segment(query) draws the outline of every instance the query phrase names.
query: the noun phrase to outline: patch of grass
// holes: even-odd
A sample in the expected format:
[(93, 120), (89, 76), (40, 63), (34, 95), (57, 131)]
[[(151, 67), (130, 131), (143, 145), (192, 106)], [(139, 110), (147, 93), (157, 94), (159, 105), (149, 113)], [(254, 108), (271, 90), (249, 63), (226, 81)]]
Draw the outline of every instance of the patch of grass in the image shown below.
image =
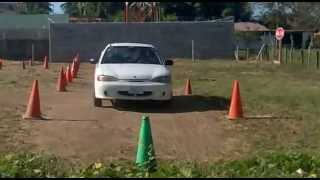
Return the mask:
[[(240, 122), (250, 129), (246, 132), (248, 141), (253, 141), (258, 147), (253, 145), (251, 149), (256, 152), (261, 151), (263, 152), (267, 147), (275, 149), (282, 148), (293, 148), (301, 150), (316, 150), (320, 148), (319, 145), (320, 134), (316, 127), (320, 126), (319, 116), (320, 98), (319, 94), (320, 86), (320, 71), (313, 68), (307, 68), (298, 63), (282, 65), (276, 65), (264, 62), (260, 63), (244, 62), (238, 62), (226, 60), (200, 60), (193, 62), (187, 59), (177, 61), (177, 67), (173, 66), (174, 82), (173, 80), (174, 87), (183, 87), (186, 78), (190, 77), (192, 86), (193, 94), (207, 96), (215, 96), (225, 98), (231, 98), (232, 80), (239, 80), (240, 84), (240, 92), (245, 116), (253, 116), (270, 115), (277, 118), (269, 124), (266, 120), (250, 120), (250, 122)], [(215, 79), (211, 81), (198, 80), (201, 78), (206, 79)], [(253, 126), (258, 126), (258, 129), (253, 130)], [(297, 132), (290, 134), (289, 131)]]
[(311, 155), (294, 152), (275, 152), (277, 153), (265, 154), (264, 156), (256, 157), (244, 160), (239, 160), (235, 161), (200, 164), (195, 162), (179, 162), (159, 161), (156, 171), (152, 172), (143, 171), (135, 167), (134, 163), (127, 161), (123, 161), (115, 163), (101, 163), (97, 162), (85, 167), (76, 166), (51, 156), (42, 154), (26, 154), (28, 153), (3, 155), (0, 158), (0, 177), (81, 177), (85, 178), (110, 177), (185, 177), (189, 178), (198, 177), (319, 177), (320, 173), (320, 157), (317, 155)]

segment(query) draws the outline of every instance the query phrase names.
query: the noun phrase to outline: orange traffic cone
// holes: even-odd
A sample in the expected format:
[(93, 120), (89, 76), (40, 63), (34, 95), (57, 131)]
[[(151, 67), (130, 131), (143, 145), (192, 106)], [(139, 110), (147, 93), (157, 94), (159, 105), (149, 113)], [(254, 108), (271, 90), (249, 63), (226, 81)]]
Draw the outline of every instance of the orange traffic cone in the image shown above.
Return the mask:
[(44, 58), (43, 67), (44, 69), (48, 69), (48, 59), (46, 55)]
[(242, 118), (243, 117), (243, 113), (242, 109), (240, 93), (239, 86), (239, 82), (236, 80), (234, 80), (233, 85), (231, 100), (231, 102), (228, 115), (228, 119), (233, 120), (238, 118)]
[(76, 72), (75, 61), (73, 61), (71, 66), (71, 70), (72, 78), (76, 78)]
[(23, 59), (22, 62), (22, 69), (25, 69), (25, 63)]
[(61, 92), (66, 91), (65, 85), (66, 87), (66, 82), (65, 82), (66, 80), (64, 74), (64, 72), (63, 67), (61, 67), (58, 80), (57, 85), (57, 91)]
[(70, 80), (69, 79), (69, 75), (68, 70), (69, 72), (69, 66), (67, 66), (66, 69), (65, 73), (66, 81), (68, 84)]
[(191, 95), (192, 94), (191, 85), (190, 79), (187, 79), (185, 86), (184, 93), (184, 95)]
[(66, 77), (67, 80), (69, 84), (70, 82), (71, 84), (72, 80), (71, 68), (70, 63), (67, 68)]
[(78, 73), (80, 65), (80, 60), (78, 59), (75, 60), (76, 70), (76, 75), (77, 77)]
[(68, 84), (68, 77), (67, 76), (68, 72), (67, 74), (68, 67), (67, 67), (65, 72), (64, 72), (65, 86), (69, 85)]
[(23, 115), (23, 119), (43, 119), (41, 115), (40, 104), (39, 91), (38, 84), (38, 80), (34, 80), (32, 90), (29, 99), (27, 110), (25, 114)]

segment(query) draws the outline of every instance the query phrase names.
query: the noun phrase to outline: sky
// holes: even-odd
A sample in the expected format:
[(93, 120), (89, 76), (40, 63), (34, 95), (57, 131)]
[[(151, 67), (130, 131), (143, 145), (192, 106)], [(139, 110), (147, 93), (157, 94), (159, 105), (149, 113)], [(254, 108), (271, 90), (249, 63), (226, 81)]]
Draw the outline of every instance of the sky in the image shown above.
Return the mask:
[(63, 14), (63, 10), (61, 9), (60, 5), (64, 3), (65, 2), (51, 2), (52, 5), (53, 3), (53, 13), (56, 14)]

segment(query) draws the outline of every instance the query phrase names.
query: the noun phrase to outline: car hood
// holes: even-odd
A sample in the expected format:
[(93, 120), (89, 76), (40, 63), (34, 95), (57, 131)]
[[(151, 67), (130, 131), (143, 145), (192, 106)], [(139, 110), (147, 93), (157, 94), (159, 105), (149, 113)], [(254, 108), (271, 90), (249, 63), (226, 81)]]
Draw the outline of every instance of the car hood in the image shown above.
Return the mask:
[(106, 75), (113, 76), (119, 79), (152, 79), (156, 77), (170, 75), (170, 73), (166, 66), (162, 65), (148, 64), (99, 64), (98, 68), (97, 69), (97, 75)]

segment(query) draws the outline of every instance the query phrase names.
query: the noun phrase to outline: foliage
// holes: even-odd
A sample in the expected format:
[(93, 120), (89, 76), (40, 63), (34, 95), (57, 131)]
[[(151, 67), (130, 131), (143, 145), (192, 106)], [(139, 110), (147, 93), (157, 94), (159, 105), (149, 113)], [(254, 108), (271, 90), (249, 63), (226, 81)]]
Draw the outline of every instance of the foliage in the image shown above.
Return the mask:
[(66, 2), (61, 5), (61, 6), (65, 13), (69, 14), (70, 16), (77, 17), (90, 17), (107, 19), (111, 19), (111, 16), (119, 12), (120, 8), (122, 8), (120, 3), (116, 2)]
[(210, 20), (225, 17), (230, 15), (235, 17), (235, 21), (249, 21), (251, 14), (249, 3), (245, 2), (230, 2), (226, 3), (216, 2), (211, 2), (177, 2), (176, 3), (172, 2), (166, 2), (160, 3), (163, 9), (165, 14), (175, 14), (179, 20), (183, 21), (200, 20)]
[(52, 7), (51, 9), (52, 4), (49, 2), (25, 2), (25, 7), (23, 11), (21, 12), (24, 14), (50, 14), (48, 13), (52, 12)]
[(153, 14), (155, 9), (153, 8), (153, 4), (149, 2), (132, 2), (129, 4), (129, 8), (130, 14), (129, 19), (132, 19), (129, 21), (139, 22), (148, 21), (152, 21), (153, 19)]
[(116, 13), (110, 18), (111, 20), (109, 21), (118, 22), (123, 22), (124, 17), (123, 16), (123, 12), (120, 11)]
[(246, 41), (250, 42), (248, 41), (260, 40), (260, 38), (261, 34), (258, 32), (235, 32), (234, 35), (235, 35), (235, 39), (238, 41)]
[(173, 14), (166, 14), (168, 15), (163, 15), (161, 18), (162, 21), (177, 21), (177, 16)]
[(33, 177), (81, 177), (86, 178), (109, 177), (185, 177), (189, 178), (198, 177), (319, 177), (320, 173), (319, 168), (320, 164), (320, 160), (319, 156), (312, 155), (296, 152), (275, 152), (270, 154), (243, 160), (238, 160), (227, 162), (205, 163), (201, 163), (186, 161), (175, 162), (161, 161), (156, 171), (150, 172), (136, 168), (133, 163), (127, 161), (123, 161), (116, 163), (103, 163), (99, 162), (93, 163), (86, 167), (77, 166), (65, 163), (52, 156), (41, 154), (29, 154), (25, 153), (19, 154), (11, 154), (5, 155), (0, 158), (0, 178)]
[(320, 3), (316, 2), (266, 2), (262, 3), (256, 3), (256, 7), (263, 9), (266, 11), (257, 17), (263, 24), (270, 28), (276, 28), (277, 26), (281, 26), (288, 30), (293, 28), (298, 29), (304, 29), (317, 28), (320, 24), (320, 19), (318, 18), (320, 14)]
[(318, 48), (320, 48), (320, 33), (315, 33), (313, 37), (314, 38), (313, 41), (314, 39), (313, 43), (313, 47)]
[[(235, 16), (235, 21), (249, 21), (252, 13), (248, 2), (230, 2), (226, 3), (216, 2), (164, 2), (156, 3), (154, 9), (151, 2), (130, 2), (129, 5), (130, 9), (129, 18), (133, 21), (152, 21), (153, 19), (152, 10), (156, 15), (161, 8), (161, 16), (165, 19), (169, 18), (171, 20), (175, 19), (181, 21), (205, 20), (209, 20), (226, 17), (227, 16)], [(106, 19), (110, 21), (118, 21), (113, 19), (113, 18), (117, 14), (123, 13), (124, 7), (124, 2), (67, 2), (62, 5), (62, 7), (66, 13), (72, 16), (79, 17), (98, 17)], [(176, 16), (176, 18), (172, 17)]]

